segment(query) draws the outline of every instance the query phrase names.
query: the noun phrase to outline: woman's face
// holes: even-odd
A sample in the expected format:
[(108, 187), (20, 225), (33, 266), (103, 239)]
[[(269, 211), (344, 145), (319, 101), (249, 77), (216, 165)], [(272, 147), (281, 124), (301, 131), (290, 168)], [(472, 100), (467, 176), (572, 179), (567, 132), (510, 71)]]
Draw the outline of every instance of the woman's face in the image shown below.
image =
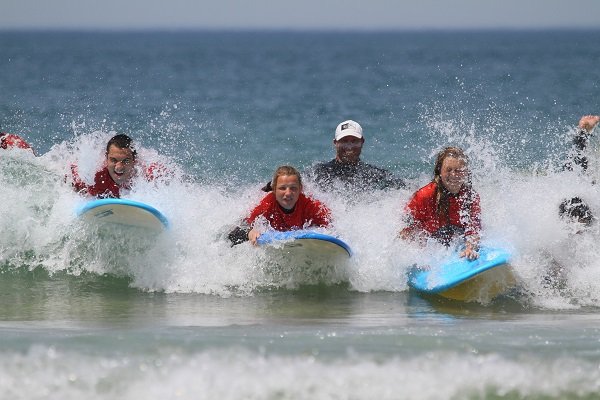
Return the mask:
[(455, 194), (459, 192), (466, 179), (468, 172), (465, 161), (459, 158), (450, 157), (446, 157), (442, 163), (440, 175), (443, 186), (451, 193)]
[(302, 187), (297, 176), (293, 175), (280, 175), (277, 179), (276, 185), (274, 189), (275, 196), (277, 201), (281, 207), (288, 210), (293, 209), (297, 201), (302, 190)]

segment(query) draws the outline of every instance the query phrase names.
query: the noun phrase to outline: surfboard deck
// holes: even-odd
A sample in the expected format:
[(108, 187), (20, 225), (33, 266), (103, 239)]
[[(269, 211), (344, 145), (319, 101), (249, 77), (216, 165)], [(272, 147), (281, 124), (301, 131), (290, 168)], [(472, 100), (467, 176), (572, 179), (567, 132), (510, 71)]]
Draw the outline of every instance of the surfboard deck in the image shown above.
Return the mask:
[(155, 208), (145, 203), (133, 200), (123, 199), (108, 198), (89, 201), (77, 210), (77, 215), (84, 220), (92, 223), (115, 224), (146, 229), (151, 231), (160, 232), (169, 227), (169, 221), (165, 215)]
[(450, 258), (439, 264), (425, 267), (415, 266), (410, 270), (408, 283), (410, 287), (421, 293), (437, 295), (454, 300), (487, 302), (508, 290), (515, 285), (516, 280), (509, 264), (510, 254), (504, 250), (496, 248), (481, 247), (479, 251), (479, 258), (475, 260), (469, 260), (459, 257), (459, 252), (454, 253)]
[(350, 246), (339, 238), (326, 234), (310, 230), (297, 230), (284, 232), (274, 231), (269, 231), (261, 234), (257, 240), (257, 244), (263, 246), (267, 245), (278, 246), (287, 250), (298, 249), (318, 255), (323, 255), (347, 257), (352, 257), (352, 251)]

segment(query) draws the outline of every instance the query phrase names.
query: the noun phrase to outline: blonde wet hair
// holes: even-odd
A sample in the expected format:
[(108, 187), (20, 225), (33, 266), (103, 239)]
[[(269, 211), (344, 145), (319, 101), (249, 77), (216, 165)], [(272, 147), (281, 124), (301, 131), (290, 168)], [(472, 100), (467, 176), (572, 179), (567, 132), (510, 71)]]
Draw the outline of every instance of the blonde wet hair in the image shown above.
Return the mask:
[(296, 176), (301, 187), (302, 187), (302, 179), (300, 174), (298, 170), (291, 166), (287, 165), (283, 165), (278, 167), (275, 171), (271, 182), (271, 186), (272, 190), (276, 190), (277, 180), (279, 176)]

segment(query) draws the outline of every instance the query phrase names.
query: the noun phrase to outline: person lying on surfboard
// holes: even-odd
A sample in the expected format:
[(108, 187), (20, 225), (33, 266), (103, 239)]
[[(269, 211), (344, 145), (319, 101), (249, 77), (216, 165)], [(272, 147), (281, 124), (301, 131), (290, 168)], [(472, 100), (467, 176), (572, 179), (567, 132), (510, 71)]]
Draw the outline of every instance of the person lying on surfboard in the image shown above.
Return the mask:
[(438, 154), (435, 165), (433, 180), (427, 185), (421, 188), (415, 193), (406, 206), (407, 216), (407, 226), (398, 234), (402, 239), (423, 241), (429, 237), (434, 238), (446, 246), (459, 237), (464, 238), (464, 249), (461, 253), (461, 257), (465, 257), (472, 260), (478, 258), (478, 252), (479, 236), (481, 228), (480, 209), (480, 199), (478, 193), (473, 190), (471, 186), (467, 157), (459, 147), (447, 147)]
[(6, 149), (17, 148), (30, 150), (35, 153), (33, 149), (23, 138), (18, 135), (0, 132), (0, 149)]
[(305, 195), (304, 196), (301, 175), (295, 168), (290, 166), (280, 166), (275, 171), (271, 184), (274, 189), (266, 195), (244, 220), (244, 225), (236, 228), (228, 235), (229, 240), (235, 245), (249, 240), (254, 246), (261, 233), (255, 226), (261, 220), (266, 220), (272, 228), (278, 231), (286, 231), (302, 229), (312, 226), (324, 227), (329, 225), (331, 214), (329, 209), (319, 201)]
[[(394, 189), (404, 188), (405, 184), (403, 180), (394, 176), (391, 172), (379, 167), (366, 163), (359, 158), (365, 141), (361, 125), (353, 120), (347, 120), (338, 124), (335, 131), (333, 143), (336, 153), (335, 158), (331, 161), (319, 163), (307, 170), (308, 179), (315, 182), (321, 190), (326, 191), (338, 190), (345, 194), (349, 192), (356, 193), (389, 188)], [(262, 189), (267, 192), (271, 190), (270, 183)]]
[[(105, 155), (106, 158), (102, 169), (95, 173), (93, 184), (88, 184), (81, 179), (78, 173), (78, 169), (76, 165), (71, 165), (72, 177), (72, 183), (74, 190), (79, 193), (94, 197), (103, 198), (119, 198), (122, 190), (130, 190), (132, 179), (136, 176), (138, 164), (137, 154), (131, 138), (124, 134), (119, 134), (112, 137), (107, 143)], [(143, 168), (144, 177), (149, 181), (153, 180), (159, 176), (165, 175), (165, 167), (157, 164), (151, 164), (150, 166)]]

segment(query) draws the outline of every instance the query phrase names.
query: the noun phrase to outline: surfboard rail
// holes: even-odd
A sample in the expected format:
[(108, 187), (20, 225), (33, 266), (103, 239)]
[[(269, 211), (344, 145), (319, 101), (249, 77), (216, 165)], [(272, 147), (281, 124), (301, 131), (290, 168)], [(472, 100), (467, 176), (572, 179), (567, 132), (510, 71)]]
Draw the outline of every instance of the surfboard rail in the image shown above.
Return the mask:
[[(170, 225), (169, 221), (165, 215), (153, 206), (142, 202), (128, 199), (111, 198), (97, 199), (89, 201), (78, 208), (76, 211), (78, 218), (91, 213), (94, 219), (103, 220), (104, 218), (108, 219), (114, 216), (115, 210), (111, 207), (118, 206), (132, 207), (135, 210), (151, 214), (154, 218), (160, 222), (164, 229), (168, 229)], [(120, 221), (112, 221), (118, 223)]]
[(313, 230), (308, 230), (279, 231), (272, 230), (262, 233), (257, 240), (257, 244), (262, 245), (267, 245), (274, 244), (279, 242), (283, 243), (287, 241), (302, 240), (310, 240), (323, 241), (337, 245), (347, 252), (348, 256), (351, 257), (353, 253), (349, 245), (337, 237)]
[(425, 267), (416, 265), (409, 270), (408, 277), (408, 283), (410, 287), (422, 293), (438, 295), (453, 299), (470, 301), (479, 298), (487, 300), (496, 296), (515, 284), (515, 280), (509, 265), (510, 254), (503, 249), (487, 247), (481, 247), (479, 251), (479, 259), (469, 260), (459, 257), (459, 253), (455, 252), (451, 257), (439, 264)]

